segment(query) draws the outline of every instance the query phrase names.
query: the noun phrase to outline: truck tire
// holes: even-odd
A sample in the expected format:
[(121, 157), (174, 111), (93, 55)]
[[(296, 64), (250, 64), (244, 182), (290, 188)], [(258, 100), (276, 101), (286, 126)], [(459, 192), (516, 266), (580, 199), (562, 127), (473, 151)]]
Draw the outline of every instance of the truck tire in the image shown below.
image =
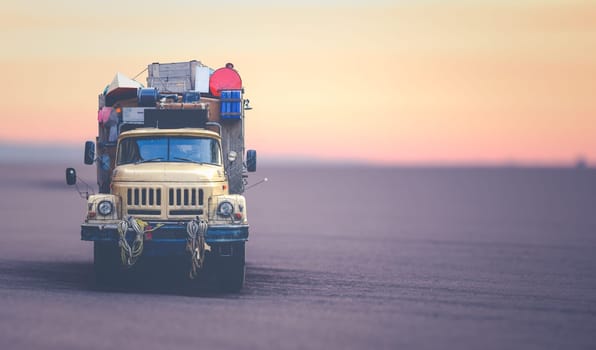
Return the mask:
[(234, 293), (238, 292), (243, 288), (245, 277), (245, 242), (235, 243), (231, 245), (231, 249), (232, 255), (222, 255), (221, 252), (227, 249), (223, 249), (219, 251), (216, 257), (216, 274), (219, 287), (221, 291)]
[(121, 265), (120, 250), (118, 246), (112, 242), (95, 242), (94, 243), (94, 268), (97, 285), (111, 286), (117, 283), (121, 274)]

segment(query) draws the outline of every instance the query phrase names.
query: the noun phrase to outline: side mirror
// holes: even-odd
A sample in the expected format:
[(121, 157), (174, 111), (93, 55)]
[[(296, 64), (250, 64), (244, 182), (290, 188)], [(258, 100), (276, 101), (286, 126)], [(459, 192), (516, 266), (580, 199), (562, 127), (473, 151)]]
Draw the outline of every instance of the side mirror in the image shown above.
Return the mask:
[(257, 163), (257, 157), (256, 150), (248, 150), (246, 155), (247, 171), (250, 172), (254, 172), (256, 171)]
[(66, 181), (67, 185), (75, 185), (77, 180), (76, 172), (74, 168), (67, 168), (66, 171)]
[(93, 163), (95, 159), (95, 145), (93, 141), (87, 141), (85, 144), (84, 163), (88, 165), (93, 164)]

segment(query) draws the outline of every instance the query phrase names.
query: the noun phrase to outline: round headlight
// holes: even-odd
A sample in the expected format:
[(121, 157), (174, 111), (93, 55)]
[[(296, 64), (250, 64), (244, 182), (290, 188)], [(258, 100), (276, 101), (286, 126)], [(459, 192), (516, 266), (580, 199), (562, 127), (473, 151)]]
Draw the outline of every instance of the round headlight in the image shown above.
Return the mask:
[(226, 216), (227, 217), (232, 215), (234, 209), (233, 204), (227, 201), (223, 201), (225, 202), (220, 203), (218, 207), (218, 214), (222, 216)]
[(106, 216), (112, 213), (113, 209), (113, 204), (109, 201), (102, 201), (98, 204), (97, 209), (97, 210), (101, 215)]

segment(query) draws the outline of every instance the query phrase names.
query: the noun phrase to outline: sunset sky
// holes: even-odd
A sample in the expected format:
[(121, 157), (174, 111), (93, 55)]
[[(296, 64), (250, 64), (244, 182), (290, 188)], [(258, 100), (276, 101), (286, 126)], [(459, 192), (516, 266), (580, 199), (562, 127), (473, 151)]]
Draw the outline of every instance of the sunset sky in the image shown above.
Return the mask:
[(262, 157), (362, 161), (380, 164), (469, 163), (504, 164), (571, 164), (579, 157), (585, 157), (590, 164), (596, 164), (596, 2), (567, 0), (517, 1), (512, 0), (472, 1), (374, 1), (283, 1), (13, 1), (3, 2), (0, 18), (0, 108), (0, 144), (82, 144), (96, 134), (97, 96), (118, 71), (132, 77), (152, 63), (198, 60), (216, 69), (232, 61), (242, 76), (246, 92), (254, 109), (247, 113), (247, 147), (257, 149)]

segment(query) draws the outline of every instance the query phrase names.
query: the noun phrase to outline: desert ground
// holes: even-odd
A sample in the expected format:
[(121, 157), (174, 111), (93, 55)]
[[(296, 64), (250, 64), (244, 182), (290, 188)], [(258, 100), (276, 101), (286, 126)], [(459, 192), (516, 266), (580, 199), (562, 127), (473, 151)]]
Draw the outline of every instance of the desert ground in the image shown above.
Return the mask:
[[(141, 272), (119, 288), (103, 288), (94, 282), (91, 243), (79, 240), (85, 205), (77, 192), (64, 184), (64, 168), (70, 164), (22, 164), (0, 163), (0, 349), (171, 349), (180, 348), (223, 349), (596, 349), (596, 171), (588, 169), (460, 168), (395, 168), (317, 165), (265, 166), (249, 179), (253, 183), (266, 176), (270, 181), (247, 191), (250, 238), (247, 247), (247, 271), (245, 288), (237, 295), (208, 290), (189, 294), (186, 280), (162, 265)], [(76, 165), (80, 177), (94, 184), (94, 168)]]

